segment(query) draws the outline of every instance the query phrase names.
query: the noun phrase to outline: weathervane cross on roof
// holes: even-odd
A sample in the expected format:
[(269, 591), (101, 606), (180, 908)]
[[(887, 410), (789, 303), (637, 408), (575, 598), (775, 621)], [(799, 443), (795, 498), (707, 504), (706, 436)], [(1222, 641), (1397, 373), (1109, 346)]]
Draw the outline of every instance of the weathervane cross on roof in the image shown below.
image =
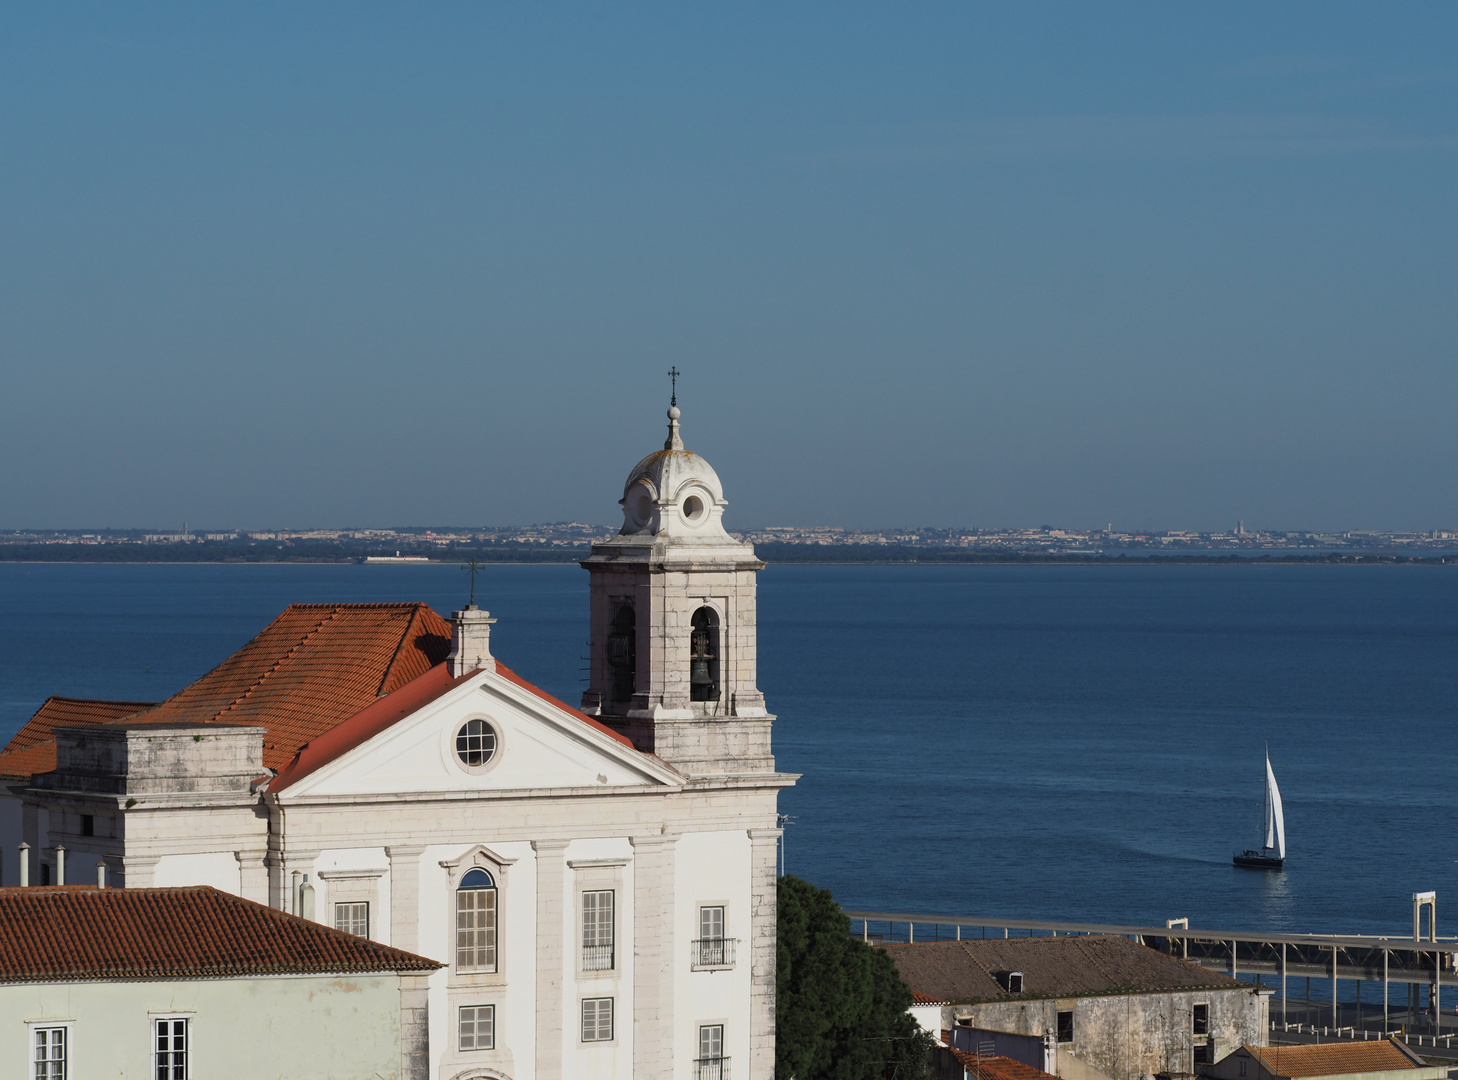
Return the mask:
[(476, 558), (471, 558), (467, 564), (462, 564), (461, 569), (465, 570), (469, 573), (471, 582), (470, 589), (470, 597), (468, 601), (468, 606), (474, 606), (474, 592), (477, 576), (483, 569)]
[(671, 378), (671, 386), (672, 390), (671, 397), (671, 407), (676, 407), (676, 379), (681, 374), (675, 366), (668, 372)]

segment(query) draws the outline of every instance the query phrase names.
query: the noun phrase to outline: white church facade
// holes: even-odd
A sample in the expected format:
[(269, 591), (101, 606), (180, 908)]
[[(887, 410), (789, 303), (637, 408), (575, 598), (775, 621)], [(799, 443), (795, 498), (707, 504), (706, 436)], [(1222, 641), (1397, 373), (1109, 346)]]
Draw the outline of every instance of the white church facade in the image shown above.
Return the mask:
[(529, 684), (492, 656), (492, 618), (472, 604), (445, 620), (422, 604), (294, 605), (214, 671), (160, 704), (50, 700), (0, 756), (0, 871), (5, 885), (94, 882), (103, 867), (108, 886), (211, 885), (440, 962), (428, 985), (429, 1076), (441, 1080), (564, 1080), (675, 1078), (767, 1080), (773, 1075), (777, 794), (796, 777), (775, 771), (766, 706), (756, 683), (755, 553), (723, 530), (723, 487), (706, 461), (684, 449), (673, 407), (666, 447), (641, 461), (624, 484), (624, 528), (582, 563), (590, 575), (591, 683), (578, 709)]

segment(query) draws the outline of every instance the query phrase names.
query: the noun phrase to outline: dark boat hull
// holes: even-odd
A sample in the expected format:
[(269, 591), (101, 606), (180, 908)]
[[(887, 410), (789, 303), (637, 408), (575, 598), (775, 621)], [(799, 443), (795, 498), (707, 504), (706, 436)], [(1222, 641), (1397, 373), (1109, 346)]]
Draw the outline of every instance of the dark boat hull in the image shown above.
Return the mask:
[(1234, 856), (1233, 865), (1237, 867), (1270, 870), (1283, 870), (1283, 858), (1257, 851), (1249, 850)]

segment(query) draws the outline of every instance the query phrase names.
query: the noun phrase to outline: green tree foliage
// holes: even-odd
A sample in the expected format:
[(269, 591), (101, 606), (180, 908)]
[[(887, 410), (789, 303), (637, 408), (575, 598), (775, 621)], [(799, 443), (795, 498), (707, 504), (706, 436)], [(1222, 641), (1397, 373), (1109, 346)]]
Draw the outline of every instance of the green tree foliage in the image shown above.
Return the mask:
[(850, 922), (827, 892), (794, 877), (781, 878), (778, 888), (778, 932), (776, 1080), (926, 1080), (929, 1076), (929, 1053), (934, 1042), (907, 1012), (913, 997), (887, 954), (850, 936)]

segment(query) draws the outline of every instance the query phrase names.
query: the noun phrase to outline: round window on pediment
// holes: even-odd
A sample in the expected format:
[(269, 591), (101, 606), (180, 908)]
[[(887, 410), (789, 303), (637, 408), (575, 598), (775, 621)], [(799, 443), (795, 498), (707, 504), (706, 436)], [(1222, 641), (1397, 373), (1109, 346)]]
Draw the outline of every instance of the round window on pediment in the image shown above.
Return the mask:
[(470, 719), (457, 732), (455, 742), (455, 753), (460, 764), (470, 771), (474, 771), (485, 768), (497, 754), (499, 740), (495, 729), (483, 719)]

